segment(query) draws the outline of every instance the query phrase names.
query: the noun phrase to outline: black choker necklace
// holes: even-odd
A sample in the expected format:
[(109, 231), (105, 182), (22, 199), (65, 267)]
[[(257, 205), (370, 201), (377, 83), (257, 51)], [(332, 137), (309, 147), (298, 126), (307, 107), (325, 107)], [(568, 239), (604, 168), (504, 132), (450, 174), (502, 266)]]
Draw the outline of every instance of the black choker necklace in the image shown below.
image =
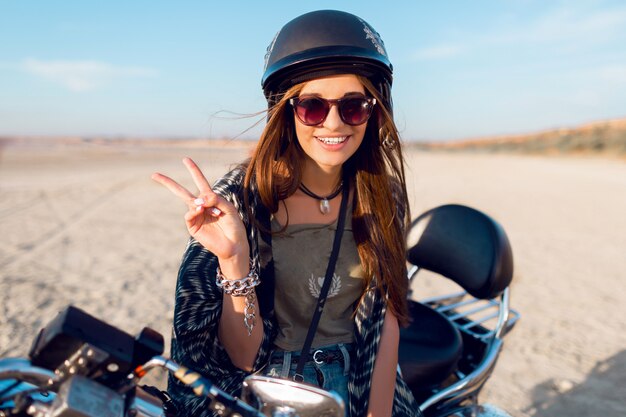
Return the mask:
[(325, 197), (320, 196), (314, 193), (310, 190), (301, 182), (299, 186), (299, 189), (308, 196), (320, 201), (319, 207), (321, 214), (328, 214), (330, 211), (330, 205), (329, 201), (336, 197), (342, 191), (343, 185), (343, 180), (338, 186), (336, 190), (329, 195)]

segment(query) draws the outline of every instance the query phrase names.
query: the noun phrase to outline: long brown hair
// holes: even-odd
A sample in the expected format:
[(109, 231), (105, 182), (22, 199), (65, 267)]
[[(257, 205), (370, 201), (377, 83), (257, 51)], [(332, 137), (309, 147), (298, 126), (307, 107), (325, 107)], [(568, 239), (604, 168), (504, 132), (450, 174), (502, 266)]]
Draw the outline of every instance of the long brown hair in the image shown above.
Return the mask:
[[(364, 290), (368, 290), (375, 276), (377, 290), (388, 297), (387, 304), (401, 325), (407, 325), (409, 318), (406, 299), (408, 287), (405, 258), (406, 248), (404, 233), (410, 217), (405, 179), (404, 164), (398, 132), (389, 109), (385, 107), (385, 102), (371, 82), (365, 77), (357, 76), (369, 94), (377, 100), (375, 111), (369, 119), (363, 141), (357, 151), (343, 166), (344, 180), (348, 180), (354, 188), (352, 223), (354, 237), (366, 279)], [(298, 95), (303, 87), (304, 83), (295, 86), (276, 97), (275, 104), (268, 111), (268, 121), (254, 152), (247, 166), (244, 187), (244, 201), (249, 211), (248, 193), (251, 182), (255, 182), (261, 203), (272, 213), (277, 212), (279, 202), (296, 192), (301, 181), (304, 153), (296, 139), (294, 115), (286, 109), (289, 99)]]

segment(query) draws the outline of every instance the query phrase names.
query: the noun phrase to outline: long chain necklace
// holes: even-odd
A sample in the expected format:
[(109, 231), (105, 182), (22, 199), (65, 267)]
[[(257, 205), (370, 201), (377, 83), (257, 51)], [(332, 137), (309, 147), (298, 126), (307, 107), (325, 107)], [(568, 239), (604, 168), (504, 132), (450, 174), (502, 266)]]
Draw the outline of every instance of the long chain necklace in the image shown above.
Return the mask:
[(301, 182), (299, 186), (299, 189), (308, 196), (320, 201), (319, 206), (320, 212), (323, 214), (328, 214), (330, 211), (330, 204), (329, 200), (331, 200), (337, 196), (342, 191), (343, 185), (343, 180), (338, 186), (336, 190), (329, 195), (324, 197), (318, 195), (314, 193), (310, 190)]

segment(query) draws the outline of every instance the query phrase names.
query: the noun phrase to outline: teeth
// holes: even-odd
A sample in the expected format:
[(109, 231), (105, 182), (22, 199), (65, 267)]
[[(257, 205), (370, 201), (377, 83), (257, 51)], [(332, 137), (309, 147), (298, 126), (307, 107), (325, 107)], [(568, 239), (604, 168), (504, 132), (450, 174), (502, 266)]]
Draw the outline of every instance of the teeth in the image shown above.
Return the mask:
[(339, 137), (318, 137), (318, 141), (319, 140), (326, 144), (330, 145), (334, 145), (342, 143), (347, 139), (347, 136), (343, 136)]

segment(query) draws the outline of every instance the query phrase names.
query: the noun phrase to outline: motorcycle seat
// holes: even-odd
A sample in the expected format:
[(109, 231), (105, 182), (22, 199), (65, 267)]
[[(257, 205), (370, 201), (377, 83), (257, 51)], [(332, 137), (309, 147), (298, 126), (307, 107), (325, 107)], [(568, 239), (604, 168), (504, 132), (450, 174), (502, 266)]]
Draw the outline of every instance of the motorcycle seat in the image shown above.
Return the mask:
[(459, 330), (442, 314), (427, 306), (416, 301), (409, 301), (409, 310), (412, 320), (409, 326), (400, 330), (400, 338), (398, 362), (405, 382), (414, 393), (425, 391), (440, 384), (454, 371), (461, 356), (463, 344)]
[(414, 220), (409, 228), (407, 242), (407, 259), (411, 264), (448, 278), (457, 283), (473, 296), (480, 299), (490, 299), (499, 296), (510, 283), (513, 276), (513, 259), (511, 247), (503, 228), (489, 216), (477, 210), (463, 205), (450, 204), (437, 207), (424, 213)]

